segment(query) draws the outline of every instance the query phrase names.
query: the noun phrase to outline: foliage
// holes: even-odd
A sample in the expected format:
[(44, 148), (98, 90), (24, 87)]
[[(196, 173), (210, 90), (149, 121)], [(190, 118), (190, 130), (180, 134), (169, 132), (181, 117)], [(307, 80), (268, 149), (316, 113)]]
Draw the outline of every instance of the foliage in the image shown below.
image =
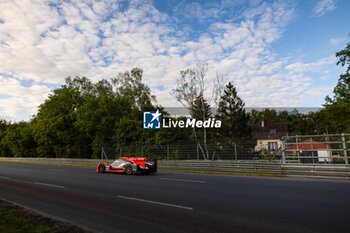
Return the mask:
[(289, 135), (309, 135), (318, 134), (335, 133), (334, 129), (331, 122), (329, 122), (328, 116), (328, 112), (324, 109), (317, 112), (299, 113), (296, 109), (292, 112), (284, 111), (277, 112), (276, 110), (272, 109), (264, 109), (263, 111), (253, 110), (249, 113), (249, 124), (260, 124), (262, 120), (266, 123), (288, 123), (288, 131)]
[[(198, 62), (194, 67), (190, 68), (180, 71), (180, 76), (177, 80), (177, 84), (176, 88), (172, 92), (173, 96), (184, 106), (188, 108), (193, 118), (204, 120), (211, 116), (210, 102), (213, 98), (215, 93), (213, 92), (210, 98), (206, 98), (207, 94), (205, 92), (207, 89), (206, 85), (207, 83), (207, 78), (208, 64), (204, 62)], [(209, 157), (207, 146), (207, 140), (208, 134), (207, 130), (204, 126), (198, 135), (196, 128), (193, 128), (193, 134), (198, 143), (199, 147), (202, 152), (204, 159), (209, 159), (210, 155)]]
[(37, 145), (33, 137), (33, 130), (30, 124), (25, 122), (18, 122), (20, 123), (15, 123), (10, 126), (5, 133), (1, 135), (1, 140), (0, 144), (1, 152), (1, 156), (8, 157), (36, 157), (36, 149)]
[(219, 106), (217, 112), (217, 118), (222, 121), (222, 126), (219, 133), (221, 136), (232, 142), (237, 138), (241, 137), (245, 137), (249, 135), (248, 118), (245, 112), (244, 106), (245, 106), (244, 102), (238, 95), (235, 87), (234, 87), (230, 81), (226, 86), (226, 87), (222, 96), (219, 102)]
[(205, 88), (206, 80), (206, 74), (208, 70), (208, 64), (203, 62), (199, 62), (192, 68), (188, 68), (184, 70), (180, 71), (180, 76), (177, 80), (177, 87), (174, 89), (172, 91), (173, 96), (184, 106), (190, 109), (192, 108), (197, 98), (200, 96), (204, 97), (206, 86)]
[[(64, 85), (62, 88), (56, 89), (43, 104), (39, 106), (38, 113), (33, 122), (34, 137), (38, 145), (37, 151), (39, 156), (46, 157), (44, 156), (53, 157), (79, 157), (82, 155), (77, 152), (80, 151), (79, 146), (84, 146), (84, 139), (82, 142), (78, 131), (75, 129), (74, 124), (77, 118), (77, 109), (81, 104), (83, 100), (78, 89), (73, 87)], [(86, 158), (87, 156), (81, 156)]]
[(152, 105), (156, 98), (150, 94), (150, 90), (142, 81), (142, 69), (134, 68), (129, 72), (120, 73), (111, 82), (104, 79), (95, 83), (85, 77), (66, 78), (66, 83), (51, 93), (44, 103), (40, 105), (36, 116), (28, 123), (23, 122), (10, 125), (5, 121), (0, 121), (0, 145), (2, 156), (16, 156), (20, 157), (35, 156), (43, 157), (96, 158), (100, 156), (101, 145), (117, 143), (134, 143), (146, 140), (152, 140), (156, 142), (165, 141), (160, 138), (162, 134), (156, 135), (155, 131), (142, 132), (142, 111), (147, 110), (154, 110), (157, 106)]
[(11, 123), (6, 121), (7, 120), (0, 119), (0, 134), (4, 133), (8, 128), (9, 127)]
[(346, 48), (336, 53), (336, 57), (340, 58), (339, 59), (337, 63), (337, 65), (341, 64), (341, 66), (349, 65), (348, 66), (346, 72), (346, 74), (349, 74), (350, 72), (350, 43), (347, 43), (347, 44)]
[(345, 74), (341, 74), (337, 84), (333, 91), (334, 96), (332, 98), (328, 96), (325, 99), (326, 102), (324, 106), (326, 110), (328, 119), (333, 128), (334, 132), (340, 133), (343, 132), (350, 132), (350, 117), (349, 119), (350, 113), (350, 43), (348, 43), (346, 48), (336, 53), (336, 57), (339, 59), (336, 65), (347, 66)]
[(252, 124), (258, 124), (262, 122), (260, 121), (264, 121), (266, 123), (275, 123), (280, 122), (283, 120), (279, 119), (278, 113), (275, 109), (271, 109), (267, 108), (262, 111), (259, 111), (254, 109), (248, 114), (249, 118), (249, 123)]
[(191, 118), (199, 119), (204, 121), (211, 117), (212, 115), (211, 107), (207, 100), (201, 95), (197, 97), (193, 103), (192, 107), (190, 107), (190, 115), (193, 117)]
[(126, 98), (132, 102), (130, 103), (140, 111), (144, 111), (154, 109), (154, 106), (151, 104), (156, 102), (156, 96), (152, 95), (149, 87), (142, 83), (143, 70), (139, 68), (134, 68), (130, 71), (120, 72), (117, 77), (112, 79), (112, 83), (116, 86), (117, 90), (117, 94)]

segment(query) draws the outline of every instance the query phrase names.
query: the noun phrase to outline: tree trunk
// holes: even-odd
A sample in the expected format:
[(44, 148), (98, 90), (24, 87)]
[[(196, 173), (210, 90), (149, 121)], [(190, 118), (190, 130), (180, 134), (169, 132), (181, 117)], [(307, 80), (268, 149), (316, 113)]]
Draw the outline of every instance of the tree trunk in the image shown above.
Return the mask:
[(194, 135), (198, 145), (202, 153), (203, 158), (206, 159), (207, 159), (205, 151), (204, 152), (203, 148), (198, 140), (195, 128), (193, 128)]

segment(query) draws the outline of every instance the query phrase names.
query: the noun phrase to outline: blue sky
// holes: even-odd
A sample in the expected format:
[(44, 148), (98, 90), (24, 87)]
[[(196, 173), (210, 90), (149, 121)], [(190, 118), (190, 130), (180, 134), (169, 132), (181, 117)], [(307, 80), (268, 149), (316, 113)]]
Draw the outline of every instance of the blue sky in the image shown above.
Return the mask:
[(67, 76), (86, 76), (94, 81), (115, 77), (118, 72), (129, 70), (133, 67), (141, 67), (144, 71), (144, 81), (156, 96), (159, 104), (168, 107), (181, 106), (170, 93), (175, 86), (179, 71), (194, 66), (196, 62), (203, 61), (208, 63), (207, 84), (209, 97), (216, 72), (223, 74), (227, 81), (233, 82), (248, 107), (318, 107), (323, 105), (325, 96), (331, 94), (340, 74), (346, 69), (336, 65), (335, 53), (345, 47), (349, 41), (350, 1), (344, 0), (319, 0), (297, 1), (293, 0), (267, 1), (253, 0), (249, 1), (237, 0), (205, 1), (146, 0), (124, 1), (94, 0), (40, 1), (0, 1), (0, 118), (11, 120), (28, 120), (53, 89), (59, 87)]

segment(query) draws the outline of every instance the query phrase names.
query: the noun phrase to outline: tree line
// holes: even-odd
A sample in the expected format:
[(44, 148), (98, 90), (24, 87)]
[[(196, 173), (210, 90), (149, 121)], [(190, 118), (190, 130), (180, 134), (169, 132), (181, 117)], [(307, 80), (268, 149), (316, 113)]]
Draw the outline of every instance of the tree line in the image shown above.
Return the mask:
[[(0, 120), (0, 157), (46, 157), (69, 158), (99, 158), (102, 144), (138, 144), (147, 143), (158, 145), (169, 143), (177, 143), (188, 140), (196, 140), (205, 158), (210, 158), (207, 147), (208, 141), (223, 141), (230, 143), (250, 139), (250, 126), (261, 122), (270, 123), (287, 122), (289, 135), (305, 135), (350, 132), (350, 42), (344, 49), (336, 53), (338, 60), (337, 65), (347, 66), (345, 73), (340, 76), (337, 84), (333, 91), (333, 96), (325, 98), (324, 108), (319, 111), (303, 114), (295, 110), (291, 112), (284, 111), (278, 112), (273, 109), (266, 109), (262, 111), (253, 110), (247, 114), (245, 110), (245, 102), (238, 96), (236, 87), (230, 82), (224, 84), (223, 74), (217, 73), (213, 92), (208, 94), (206, 85), (207, 71), (208, 67), (206, 63), (200, 62), (191, 68), (181, 71), (177, 84), (172, 93), (174, 97), (188, 109), (193, 118), (204, 120), (213, 117), (222, 121), (222, 125), (220, 129), (171, 128), (155, 130), (143, 130), (143, 112), (160, 110), (164, 117), (170, 117), (161, 106), (156, 104), (156, 97), (152, 95), (150, 89), (142, 81), (143, 71), (139, 68), (134, 68), (128, 71), (118, 73), (116, 77), (109, 80), (104, 79), (95, 83), (85, 77), (68, 77), (60, 88), (54, 90), (38, 108), (38, 112), (29, 121), (11, 122), (4, 120)], [(211, 104), (214, 100), (218, 110), (213, 114)]]

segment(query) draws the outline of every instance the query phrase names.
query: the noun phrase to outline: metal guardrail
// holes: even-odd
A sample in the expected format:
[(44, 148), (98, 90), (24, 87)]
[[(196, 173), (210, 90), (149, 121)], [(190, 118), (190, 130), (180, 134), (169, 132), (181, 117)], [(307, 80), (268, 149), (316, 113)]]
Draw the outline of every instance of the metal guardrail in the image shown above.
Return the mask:
[(348, 165), (338, 164), (340, 165), (318, 164), (313, 165), (297, 164), (266, 163), (253, 163), (249, 161), (244, 162), (242, 161), (237, 162), (235, 161), (163, 161), (158, 163), (160, 167), (178, 170), (210, 171), (227, 172), (240, 173), (263, 174), (271, 174), (291, 176), (311, 177), (322, 177), (350, 179), (350, 168)]
[(26, 158), (20, 157), (22, 158), (6, 157), (0, 157), (0, 162), (9, 162), (26, 163), (41, 164), (58, 165), (79, 166), (96, 166), (100, 160), (96, 159), (79, 159), (59, 158)]
[[(158, 167), (161, 169), (165, 169), (183, 171), (200, 171), (205, 172), (205, 171), (234, 173), (247, 174), (267, 174), (291, 176), (310, 177), (321, 177), (343, 179), (350, 179), (350, 166), (342, 164), (294, 164), (270, 163), (267, 161), (263, 162), (224, 160), (209, 161), (203, 160), (158, 160)], [(78, 159), (56, 158), (18, 158), (0, 157), (0, 162), (15, 162), (24, 163), (47, 164), (60, 165), (83, 166), (95, 167), (100, 160), (94, 159)]]

